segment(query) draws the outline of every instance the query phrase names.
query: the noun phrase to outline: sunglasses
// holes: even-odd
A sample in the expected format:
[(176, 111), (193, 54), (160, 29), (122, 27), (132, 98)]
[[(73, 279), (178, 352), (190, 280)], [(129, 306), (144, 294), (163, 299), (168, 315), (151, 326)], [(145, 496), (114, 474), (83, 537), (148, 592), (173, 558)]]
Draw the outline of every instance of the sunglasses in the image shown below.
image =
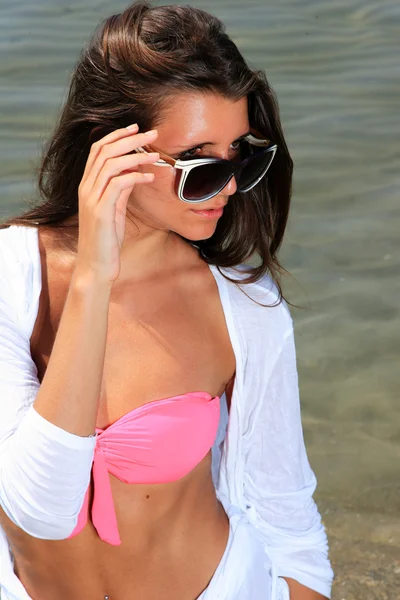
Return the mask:
[[(164, 153), (160, 152), (160, 159), (153, 165), (163, 167), (171, 167), (180, 170), (177, 179), (177, 195), (183, 201), (189, 203), (196, 203), (203, 202), (215, 196), (221, 192), (234, 176), (236, 180), (238, 192), (247, 192), (259, 183), (266, 174), (277, 151), (277, 145), (268, 140), (259, 138), (249, 134), (241, 140), (237, 160), (228, 160), (215, 158), (175, 159)], [(151, 150), (149, 146), (136, 148), (137, 152), (147, 153)]]

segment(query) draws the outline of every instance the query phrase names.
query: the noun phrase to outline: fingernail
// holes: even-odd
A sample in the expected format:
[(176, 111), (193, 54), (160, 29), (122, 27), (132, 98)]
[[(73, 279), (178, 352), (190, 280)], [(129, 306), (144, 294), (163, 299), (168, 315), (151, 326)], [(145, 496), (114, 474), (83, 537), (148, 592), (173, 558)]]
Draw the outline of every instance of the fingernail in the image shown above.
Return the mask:
[(156, 131), (158, 130), (151, 130), (146, 132), (145, 131), (145, 135), (150, 136), (158, 132)]
[(145, 173), (144, 176), (144, 178), (150, 181), (154, 180), (154, 174), (150, 173)]
[(126, 127), (126, 129), (131, 130), (139, 129), (138, 128), (138, 124), (136, 123), (134, 124), (132, 124)]

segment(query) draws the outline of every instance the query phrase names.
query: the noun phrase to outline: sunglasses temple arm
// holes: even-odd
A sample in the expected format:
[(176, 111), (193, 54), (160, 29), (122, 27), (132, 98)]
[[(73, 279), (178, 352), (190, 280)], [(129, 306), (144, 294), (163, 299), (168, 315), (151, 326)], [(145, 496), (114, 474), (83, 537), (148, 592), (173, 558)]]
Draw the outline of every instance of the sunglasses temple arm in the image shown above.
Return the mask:
[[(175, 165), (176, 161), (171, 157), (163, 153), (159, 152), (160, 156), (160, 160), (159, 160), (154, 163), (156, 166), (165, 167), (171, 167), (169, 166), (175, 167)], [(137, 150), (135, 151), (147, 154), (151, 151), (151, 149), (147, 149), (144, 147), (139, 147), (135, 149)]]
[(256, 137), (250, 133), (246, 138), (246, 141), (255, 146), (262, 147), (266, 147), (270, 145), (271, 141), (269, 140)]

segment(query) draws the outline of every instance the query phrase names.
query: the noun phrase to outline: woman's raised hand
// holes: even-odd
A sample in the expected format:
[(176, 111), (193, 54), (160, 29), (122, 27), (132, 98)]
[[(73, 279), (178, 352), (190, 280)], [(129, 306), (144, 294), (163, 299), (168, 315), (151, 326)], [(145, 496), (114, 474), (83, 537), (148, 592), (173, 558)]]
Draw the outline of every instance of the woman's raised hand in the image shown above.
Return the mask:
[(153, 130), (145, 133), (138, 133), (138, 125), (133, 125), (128, 128), (119, 129), (107, 135), (92, 145), (86, 164), (85, 170), (79, 188), (79, 229), (78, 250), (75, 270), (80, 273), (94, 275), (99, 282), (112, 284), (118, 277), (120, 272), (120, 250), (124, 239), (127, 201), (135, 185), (153, 182), (154, 173), (143, 173), (137, 170), (140, 165), (152, 164), (159, 159), (159, 153), (138, 153), (128, 154), (137, 148), (152, 143), (157, 137), (157, 131)]

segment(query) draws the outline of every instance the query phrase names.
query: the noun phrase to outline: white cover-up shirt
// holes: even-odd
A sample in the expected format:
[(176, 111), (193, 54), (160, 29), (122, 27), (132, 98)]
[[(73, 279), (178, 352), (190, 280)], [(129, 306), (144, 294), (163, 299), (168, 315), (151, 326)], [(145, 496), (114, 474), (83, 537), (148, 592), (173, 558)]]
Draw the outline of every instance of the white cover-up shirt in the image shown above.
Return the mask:
[[(236, 373), (229, 418), (226, 410), (221, 412), (220, 428), (213, 450), (213, 477), (218, 496), (225, 505), (233, 505), (243, 512), (261, 535), (278, 577), (290, 577), (330, 598), (333, 574), (329, 560), (326, 533), (313, 497), (316, 486), (316, 479), (308, 461), (303, 439), (292, 319), (284, 302), (267, 308), (253, 301), (273, 305), (278, 297), (276, 287), (268, 276), (255, 284), (236, 285), (226, 280), (216, 267), (210, 266), (217, 284), (230, 338), (236, 359)], [(89, 484), (96, 438), (77, 436), (60, 428), (41, 417), (32, 406), (40, 385), (37, 376), (37, 370), (30, 353), (30, 339), (38, 311), (41, 288), (41, 267), (37, 228), (13, 226), (0, 231), (0, 504), (9, 518), (30, 535), (43, 539), (65, 539), (73, 531)], [(22, 585), (14, 574), (11, 554), (4, 531), (0, 527), (0, 588), (13, 590), (16, 598), (24, 598)], [(226, 274), (234, 278), (241, 277), (237, 270), (225, 269)]]

